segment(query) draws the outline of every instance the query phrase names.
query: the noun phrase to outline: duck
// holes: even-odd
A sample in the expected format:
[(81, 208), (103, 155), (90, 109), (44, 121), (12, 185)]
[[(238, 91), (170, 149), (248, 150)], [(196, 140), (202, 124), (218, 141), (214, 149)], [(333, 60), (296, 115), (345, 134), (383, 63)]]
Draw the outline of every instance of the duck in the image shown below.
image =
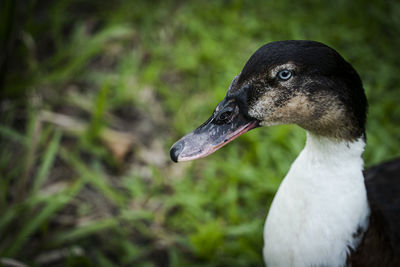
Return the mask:
[(400, 158), (364, 170), (363, 154), (366, 142), (367, 100), (359, 73), (336, 50), (320, 42), (305, 40), (288, 40), (268, 43), (259, 48), (248, 60), (241, 71), (232, 81), (223, 100), (219, 102), (209, 119), (176, 142), (170, 149), (171, 159), (175, 162), (187, 161), (205, 157), (216, 151), (241, 135), (253, 129), (275, 125), (296, 124), (306, 131), (305, 146), (291, 166), (276, 192), (265, 221), (263, 255), (265, 266), (400, 266)]

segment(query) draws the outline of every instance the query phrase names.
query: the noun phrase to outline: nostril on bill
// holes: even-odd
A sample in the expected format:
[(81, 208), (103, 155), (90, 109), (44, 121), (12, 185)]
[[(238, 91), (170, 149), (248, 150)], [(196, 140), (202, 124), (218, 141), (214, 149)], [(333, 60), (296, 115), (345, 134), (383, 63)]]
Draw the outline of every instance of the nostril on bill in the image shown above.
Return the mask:
[(171, 147), (170, 151), (170, 155), (171, 159), (175, 162), (178, 162), (178, 158), (180, 154), (183, 150), (184, 146), (184, 143), (182, 142), (178, 142)]

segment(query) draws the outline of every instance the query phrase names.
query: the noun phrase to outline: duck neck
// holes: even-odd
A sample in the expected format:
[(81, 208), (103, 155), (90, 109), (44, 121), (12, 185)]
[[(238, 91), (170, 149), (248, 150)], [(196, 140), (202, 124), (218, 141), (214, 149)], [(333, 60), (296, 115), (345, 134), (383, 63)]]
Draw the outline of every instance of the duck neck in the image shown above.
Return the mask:
[(264, 233), (264, 257), (267, 265), (272, 266), (341, 266), (345, 265), (349, 250), (357, 247), (362, 236), (355, 233), (363, 233), (367, 227), (368, 222), (369, 210), (362, 171), (363, 167), (362, 153), (365, 145), (364, 139), (360, 138), (353, 142), (336, 140), (307, 133), (307, 139), (305, 147), (293, 164), (275, 196), (266, 221)]

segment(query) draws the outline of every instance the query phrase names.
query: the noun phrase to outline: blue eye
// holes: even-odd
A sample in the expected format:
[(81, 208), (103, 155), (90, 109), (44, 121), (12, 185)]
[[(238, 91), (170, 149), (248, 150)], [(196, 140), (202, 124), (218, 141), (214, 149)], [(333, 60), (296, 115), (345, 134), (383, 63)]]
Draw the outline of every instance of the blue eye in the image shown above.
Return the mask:
[(284, 69), (286, 70), (281, 70), (278, 74), (279, 79), (286, 81), (287, 80), (291, 78), (292, 74), (292, 72), (288, 70)]

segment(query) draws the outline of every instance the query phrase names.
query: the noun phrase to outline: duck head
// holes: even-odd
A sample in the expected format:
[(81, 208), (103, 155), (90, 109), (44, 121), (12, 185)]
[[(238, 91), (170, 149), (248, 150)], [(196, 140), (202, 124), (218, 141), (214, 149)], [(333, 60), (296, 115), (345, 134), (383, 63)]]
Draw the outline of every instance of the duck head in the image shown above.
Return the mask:
[(360, 77), (351, 65), (347, 62), (333, 49), (319, 42), (298, 40), (273, 42), (265, 45), (258, 49), (248, 60), (240, 74), (234, 78), (224, 99), (218, 104), (210, 118), (196, 129), (179, 140), (171, 147), (170, 154), (173, 161), (186, 161), (204, 157), (212, 153), (244, 133), (257, 127), (284, 124), (296, 124), (314, 134), (332, 138), (332, 139), (353, 141), (365, 135), (365, 126), (367, 103)]

